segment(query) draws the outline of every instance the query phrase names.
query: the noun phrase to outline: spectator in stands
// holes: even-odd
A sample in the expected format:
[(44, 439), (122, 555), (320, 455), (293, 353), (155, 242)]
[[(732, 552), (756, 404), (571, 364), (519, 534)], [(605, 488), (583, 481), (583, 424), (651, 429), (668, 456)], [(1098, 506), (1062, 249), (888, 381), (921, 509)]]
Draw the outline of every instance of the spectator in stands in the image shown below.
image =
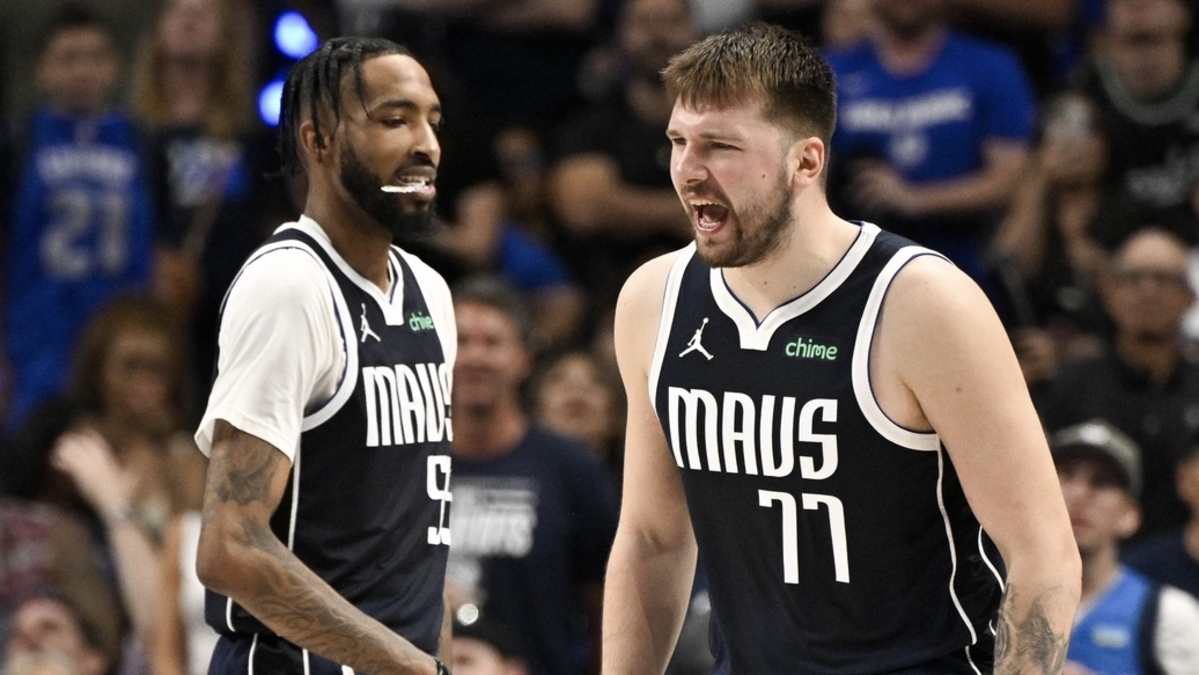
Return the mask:
[(983, 250), (992, 233), (990, 219), (1008, 205), (1025, 166), (1035, 117), (1035, 101), (1019, 63), (1009, 51), (965, 36), (947, 26), (939, 0), (875, 0), (874, 7), (879, 22), (871, 40), (847, 49), (831, 51), (827, 57), (836, 77), (840, 109), (830, 155), (834, 173), (829, 182), (837, 208), (857, 214), (941, 252), (977, 280), (984, 280)]
[(609, 363), (591, 351), (576, 349), (557, 354), (541, 364), (531, 383), (532, 412), (535, 420), (550, 431), (585, 442), (618, 486), (620, 481), (624, 425), (624, 394), (618, 372)]
[(1096, 109), (1088, 98), (1076, 92), (1066, 92), (1051, 99), (1046, 108), (1040, 138), (1008, 212), (1002, 220), (991, 246), (992, 264), (1002, 285), (997, 304), (1008, 328), (1027, 380), (1032, 387), (1054, 376), (1060, 360), (1095, 354), (1101, 347), (1097, 335), (1105, 328), (1096, 290), (1098, 278), (1109, 256), (1092, 234), (1092, 226), (1104, 203), (1102, 177), (1106, 167), (1107, 143), (1098, 124)]
[(601, 466), (582, 444), (543, 429), (525, 414), (519, 392), (532, 364), (528, 347), (530, 316), (522, 298), (511, 287), (492, 277), (471, 277), (453, 288), (459, 340), (454, 376), (454, 502), (450, 520), (454, 539), (447, 571), (452, 607), (471, 604), (508, 627), (532, 675), (564, 675), (598, 672), (600, 607), (603, 575), (616, 524), (616, 498)]
[(1116, 250), (1100, 285), (1102, 300), (1116, 331), (1111, 345), (1102, 355), (1068, 362), (1044, 389), (1034, 392), (1034, 399), (1046, 428), (1053, 431), (1094, 418), (1104, 419), (1132, 438), (1141, 448), (1145, 487), (1142, 493), (1143, 522), (1138, 537), (1181, 526), (1187, 514), (1175, 491), (1175, 467), (1179, 458), (1188, 452), (1199, 422), (1199, 366), (1183, 358), (1180, 342), (1180, 322), (1196, 296), (1187, 283), (1188, 249), (1176, 236), (1157, 228), (1141, 229)]
[(84, 524), (73, 515), (45, 504), (13, 497), (0, 497), (0, 591), (0, 647), (9, 642), (16, 612), (27, 602), (52, 591), (70, 600), (89, 625), (97, 627), (96, 646), (108, 661), (115, 663), (120, 659), (123, 625), (122, 609), (114, 587), (101, 565), (101, 557), (97, 545)]
[(1199, 599), (1199, 438), (1191, 441), (1189, 451), (1179, 460), (1176, 470), (1176, 485), (1179, 496), (1186, 505), (1190, 516), (1182, 527), (1164, 533), (1128, 550), (1123, 561), (1157, 583), (1168, 584), (1187, 592)]
[(495, 620), (479, 615), (473, 611), (468, 611), (470, 621), (463, 621), (460, 616), (454, 620), (451, 669), (458, 675), (528, 675), (528, 670), (510, 633), (504, 625)]
[[(1105, 21), (1099, 33), (1094, 57), (1082, 80), (1083, 89), (1099, 106), (1104, 133), (1110, 143), (1106, 189), (1132, 202), (1138, 209), (1172, 213), (1182, 224), (1174, 229), (1190, 246), (1199, 243), (1199, 227), (1195, 227), (1191, 197), (1199, 177), (1199, 65), (1187, 51), (1186, 38), (1193, 21), (1192, 12), (1185, 0), (1107, 0)], [(1120, 232), (1108, 239), (1119, 239)]]
[(58, 595), (48, 594), (27, 600), (16, 612), (13, 634), (6, 648), (6, 660), (11, 668), (31, 666), (18, 666), (24, 661), (41, 660), (47, 664), (59, 663), (58, 668), (74, 675), (107, 675), (113, 662), (105, 655), (100, 639), (102, 627), (94, 624), (67, 599)]
[(142, 41), (135, 64), (131, 103), (136, 118), (149, 131), (149, 156), (154, 166), (152, 186), (160, 209), (164, 245), (160, 256), (159, 295), (192, 335), (194, 380), (206, 385), (214, 368), (219, 307), (227, 288), (247, 255), (269, 234), (265, 210), (276, 201), (271, 190), (279, 187), (263, 177), (278, 166), (271, 135), (255, 116), (250, 36), (246, 29), (251, 25), (250, 4), (223, 0), (166, 0)]
[(121, 68), (113, 33), (102, 18), (82, 5), (66, 4), (54, 15), (42, 38), (34, 78), (46, 99), (17, 137), (17, 171), (13, 211), (0, 219), (8, 223), (2, 333), (4, 350), (11, 371), (13, 394), (7, 420), (16, 428), (39, 402), (59, 393), (65, 383), (71, 346), (94, 311), (116, 292), (149, 285), (154, 249), (154, 217), (146, 181), (146, 167), (133, 123), (124, 113), (109, 104)]
[(165, 531), (173, 515), (202, 489), (204, 465), (184, 429), (184, 374), (187, 367), (180, 338), (169, 322), (165, 322), (163, 306), (145, 295), (115, 298), (90, 321), (77, 348), (68, 400), (43, 407), (25, 434), (29, 494), (88, 518), (104, 545), (136, 641), (127, 650), (127, 658), (153, 658), (161, 624), (159, 600), (162, 594), (161, 551)]
[(560, 219), (575, 243), (570, 248), (578, 256), (572, 261), (584, 284), (596, 299), (614, 298), (625, 278), (639, 263), (656, 254), (680, 247), (690, 240), (690, 226), (674, 192), (669, 173), (670, 147), (665, 132), (673, 103), (667, 96), (660, 72), (670, 58), (697, 38), (687, 0), (629, 0), (622, 9), (617, 38), (621, 67), (618, 87), (593, 109), (560, 128), (550, 180), (551, 200)]
[(1137, 572), (1119, 564), (1118, 545), (1139, 527), (1138, 497), (1142, 482), (1139, 450), (1133, 441), (1104, 421), (1093, 420), (1063, 429), (1052, 436), (1051, 445), (1064, 497), (1083, 563), (1081, 601), (1066, 660), (1095, 673), (1161, 672), (1170, 675), (1188, 675), (1199, 671), (1199, 601), (1176, 588), (1159, 586)]
[(547, 168), (541, 139), (532, 129), (511, 126), (496, 137), (493, 149), (496, 161), (497, 177), (469, 187), (460, 194), (454, 209), (458, 218), (438, 234), (437, 242), (443, 250), (455, 257), (463, 269), (477, 273), (490, 272), (501, 276), (529, 298), (532, 307), (537, 352), (561, 348), (577, 337), (583, 318), (585, 295), (558, 250), (560, 230), (549, 204), (546, 190)]

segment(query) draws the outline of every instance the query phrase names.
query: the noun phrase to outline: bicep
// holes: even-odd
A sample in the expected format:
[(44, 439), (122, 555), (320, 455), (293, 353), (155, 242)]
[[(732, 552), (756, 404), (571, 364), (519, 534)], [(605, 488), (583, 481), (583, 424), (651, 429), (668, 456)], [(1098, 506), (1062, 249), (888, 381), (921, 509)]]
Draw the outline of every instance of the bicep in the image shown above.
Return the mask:
[[(904, 356), (896, 367), (903, 382), (911, 391), (921, 411), (947, 449), (967, 497), (979, 521), (1005, 553), (1045, 535), (1069, 534), (1060, 488), (1043, 433), (1013, 351), (1000, 322), (983, 293), (959, 271), (938, 259), (926, 258), (912, 262), (913, 273), (901, 272), (884, 309), (884, 324), (892, 340), (888, 346)], [(1035, 523), (1044, 523), (1046, 527), (1030, 527)]]

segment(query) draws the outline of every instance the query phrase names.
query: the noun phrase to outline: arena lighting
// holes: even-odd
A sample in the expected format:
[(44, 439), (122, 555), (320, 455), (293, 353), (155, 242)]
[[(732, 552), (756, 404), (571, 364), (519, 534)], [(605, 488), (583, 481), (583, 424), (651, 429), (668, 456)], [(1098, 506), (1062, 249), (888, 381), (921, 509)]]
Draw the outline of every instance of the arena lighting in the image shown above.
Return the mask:
[(275, 73), (260, 90), (258, 96), (258, 108), (260, 117), (264, 123), (273, 126), (278, 124), (281, 105), (281, 95), (286, 75), (292, 64), (317, 49), (319, 45), (319, 38), (305, 17), (299, 11), (287, 10), (279, 13), (274, 21), (272, 53), (266, 57), (267, 71)]
[(273, 126), (278, 124), (280, 114), (282, 93), (284, 85), (284, 79), (280, 77), (268, 83), (261, 89), (258, 99), (258, 103), (260, 118), (267, 124)]
[(300, 13), (293, 11), (288, 11), (280, 14), (275, 23), (274, 34), (274, 41), (277, 49), (284, 54), (294, 59), (302, 58), (316, 49), (318, 45), (318, 38), (306, 19)]

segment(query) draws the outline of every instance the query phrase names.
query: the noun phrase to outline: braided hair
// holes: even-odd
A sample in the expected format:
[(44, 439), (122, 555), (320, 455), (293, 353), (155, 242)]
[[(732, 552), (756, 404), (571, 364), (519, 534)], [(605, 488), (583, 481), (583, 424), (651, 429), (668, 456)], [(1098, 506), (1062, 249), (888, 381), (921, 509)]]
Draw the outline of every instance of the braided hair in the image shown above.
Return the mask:
[(328, 40), (316, 51), (305, 57), (293, 66), (288, 75), (283, 89), (279, 127), (279, 149), (283, 171), (291, 175), (298, 175), (303, 169), (298, 139), (298, 127), (303, 120), (310, 117), (316, 133), (318, 148), (324, 149), (322, 129), (325, 122), (322, 110), (327, 109), (332, 115), (328, 130), (335, 130), (340, 120), (342, 80), (348, 65), (353, 76), (353, 86), (360, 102), (365, 106), (365, 94), (362, 69), (363, 62), (374, 57), (392, 54), (412, 56), (410, 51), (397, 43), (381, 38), (341, 37)]

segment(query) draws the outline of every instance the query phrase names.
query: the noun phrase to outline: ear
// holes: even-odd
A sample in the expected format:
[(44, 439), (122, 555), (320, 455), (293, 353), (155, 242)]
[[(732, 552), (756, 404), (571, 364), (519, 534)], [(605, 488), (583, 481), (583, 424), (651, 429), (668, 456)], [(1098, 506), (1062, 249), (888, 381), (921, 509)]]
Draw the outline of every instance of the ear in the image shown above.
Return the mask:
[(800, 139), (793, 143), (788, 152), (787, 163), (788, 171), (792, 185), (797, 188), (803, 188), (813, 184), (820, 184), (825, 167), (826, 157), (826, 150), (824, 142), (820, 138), (812, 136)]
[(298, 130), (298, 140), (304, 155), (311, 161), (318, 163), (324, 163), (328, 144), (328, 136), (324, 134), (318, 134), (316, 128), (311, 119), (306, 119), (300, 123)]

